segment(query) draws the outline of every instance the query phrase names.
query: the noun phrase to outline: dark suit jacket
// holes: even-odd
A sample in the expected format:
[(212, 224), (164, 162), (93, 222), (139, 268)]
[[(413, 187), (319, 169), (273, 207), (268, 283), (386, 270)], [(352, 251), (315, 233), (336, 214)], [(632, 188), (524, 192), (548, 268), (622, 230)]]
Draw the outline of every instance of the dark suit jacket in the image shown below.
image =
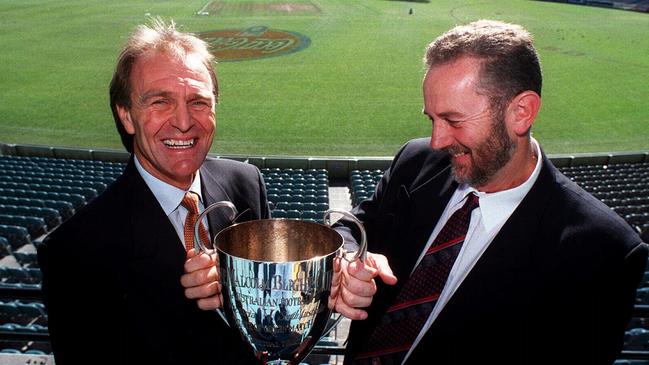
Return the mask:
[[(255, 358), (234, 330), (229, 328), (214, 311), (200, 311), (195, 301), (186, 299), (180, 281), (186, 254), (178, 235), (154, 196), (136, 169), (132, 158), (124, 173), (102, 194), (48, 236), (37, 252), (43, 275), (43, 294), (49, 317), (49, 328), (56, 362), (60, 365), (74, 363), (149, 364), (219, 364), (256, 363)], [(206, 161), (200, 169), (203, 199), (206, 205), (216, 201), (227, 200), (235, 204), (239, 212), (247, 211), (239, 220), (268, 218), (269, 214), (263, 181), (257, 167), (233, 161), (220, 159)], [(216, 210), (207, 217), (212, 235), (231, 224), (227, 218), (229, 212)]]
[[(609, 208), (591, 196), (555, 169), (544, 156), (540, 175), (530, 191), (505, 224), (447, 304), (412, 354), (408, 364), (611, 364), (621, 349), (624, 331), (631, 314), (636, 288), (647, 262), (647, 248), (633, 230)], [(346, 360), (347, 364), (369, 335), (408, 277), (428, 238), (456, 187), (446, 154), (430, 150), (429, 139), (418, 139), (410, 142), (401, 150), (380, 182), (373, 197), (354, 208), (353, 213), (364, 222), (367, 231), (370, 251), (386, 255), (399, 281), (395, 288), (380, 284), (365, 321), (355, 321), (352, 325)], [(339, 228), (347, 241), (352, 241), (351, 226)]]

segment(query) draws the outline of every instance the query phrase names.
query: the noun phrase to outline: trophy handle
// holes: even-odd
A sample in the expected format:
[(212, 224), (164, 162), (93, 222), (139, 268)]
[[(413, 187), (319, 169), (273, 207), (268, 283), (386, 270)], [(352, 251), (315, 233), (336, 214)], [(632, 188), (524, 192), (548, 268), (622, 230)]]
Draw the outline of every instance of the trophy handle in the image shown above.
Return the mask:
[[(199, 231), (199, 225), (202, 221), (206, 214), (212, 210), (217, 208), (226, 207), (230, 208), (231, 212), (229, 219), (230, 221), (234, 222), (235, 219), (238, 212), (234, 204), (228, 201), (220, 201), (212, 204), (207, 207), (198, 217), (194, 226), (194, 235), (195, 251), (196, 255), (197, 255), (203, 252), (210, 253), (203, 243), (200, 238)], [(226, 324), (230, 327), (230, 325), (225, 316), (220, 308), (217, 308), (216, 311)]]
[(199, 231), (199, 226), (206, 214), (212, 210), (216, 208), (226, 207), (231, 209), (231, 214), (228, 219), (233, 223), (238, 212), (234, 204), (228, 201), (220, 201), (212, 204), (207, 207), (204, 211), (200, 213), (194, 225), (194, 234), (195, 252), (197, 255), (203, 252), (208, 252), (208, 250), (200, 238)]
[[(367, 243), (366, 232), (361, 222), (352, 214), (346, 211), (335, 209), (329, 209), (324, 213), (323, 222), (327, 225), (331, 226), (332, 224), (330, 218), (331, 213), (339, 213), (351, 220), (357, 225), (361, 233), (361, 243), (358, 251), (356, 252), (351, 260), (346, 257), (349, 254), (353, 251), (344, 251), (341, 257), (350, 262), (358, 260), (365, 261), (367, 253)], [(341, 321), (344, 317), (340, 313), (334, 322), (324, 330), (320, 338), (327, 336)]]
[(346, 256), (354, 251), (347, 251), (343, 250), (343, 254), (342, 257), (349, 262), (355, 261), (359, 259), (362, 261), (366, 261), (367, 247), (367, 241), (366, 232), (361, 222), (352, 214), (346, 211), (341, 210), (337, 209), (330, 209), (325, 212), (323, 218), (323, 222), (327, 225), (331, 227), (332, 223), (330, 220), (331, 213), (336, 213), (341, 214), (356, 224), (359, 229), (361, 233), (361, 242), (358, 252), (357, 250), (352, 259), (348, 259)]

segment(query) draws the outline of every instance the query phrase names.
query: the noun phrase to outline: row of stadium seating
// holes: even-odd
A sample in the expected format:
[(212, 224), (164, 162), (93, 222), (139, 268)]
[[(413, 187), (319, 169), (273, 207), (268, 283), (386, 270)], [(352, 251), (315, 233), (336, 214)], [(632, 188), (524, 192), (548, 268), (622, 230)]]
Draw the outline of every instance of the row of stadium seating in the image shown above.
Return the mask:
[(317, 222), (321, 222), (325, 211), (329, 208), (329, 179), (327, 171), (323, 169), (293, 169), (265, 168), (261, 170), (267, 189), (267, 195), (271, 210), (271, 217), (278, 218), (296, 219)]
[(590, 165), (570, 167), (560, 169), (564, 174), (610, 207), (638, 231), (644, 231), (649, 229), (649, 163), (625, 163), (623, 164), (599, 165)]
[(350, 193), (353, 206), (357, 205), (362, 201), (371, 197), (376, 187), (376, 185), (384, 174), (384, 170), (352, 170), (350, 173)]
[[(0, 156), (0, 290), (9, 293), (27, 290), (31, 293), (38, 293), (42, 277), (36, 257), (34, 243), (71, 216), (77, 210), (106, 189), (124, 169), (125, 164), (101, 161), (61, 159), (57, 158), (10, 156)], [(20, 354), (43, 355), (52, 353), (48, 339), (47, 316), (43, 303), (37, 300), (25, 301), (9, 298), (0, 298), (5, 302), (0, 301), (0, 352), (6, 354)], [(29, 336), (29, 340), (15, 338)]]

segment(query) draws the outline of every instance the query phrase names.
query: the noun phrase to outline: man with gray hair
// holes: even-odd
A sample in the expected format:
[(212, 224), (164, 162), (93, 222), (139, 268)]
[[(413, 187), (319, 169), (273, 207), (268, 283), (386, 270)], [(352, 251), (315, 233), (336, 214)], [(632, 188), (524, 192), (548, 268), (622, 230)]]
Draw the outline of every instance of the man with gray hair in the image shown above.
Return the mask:
[[(351, 211), (366, 225), (369, 250), (387, 258), (398, 283), (366, 278), (365, 292), (374, 294), (366, 314), (367, 320), (353, 322), (345, 358), (347, 364), (611, 364), (622, 348), (624, 330), (631, 316), (636, 289), (647, 262), (647, 247), (620, 217), (559, 172), (546, 157), (530, 132), (541, 105), (542, 74), (539, 59), (530, 34), (518, 25), (484, 20), (451, 29), (428, 46), (424, 60), (427, 68), (423, 83), (423, 112), (432, 123), (432, 137), (411, 140), (397, 154), (371, 197)], [(344, 278), (336, 301), (356, 308), (362, 302), (345, 287), (363, 293), (357, 274), (365, 265), (353, 263), (341, 267)], [(338, 228), (348, 242), (355, 242), (359, 235), (354, 226), (345, 221)]]
[[(43, 274), (43, 295), (49, 318), (50, 339), (57, 364), (103, 363), (110, 364), (256, 364), (257, 360), (235, 331), (227, 326), (214, 311), (205, 311), (201, 308), (221, 305), (215, 255), (193, 255), (194, 240), (193, 229), (198, 213), (212, 202), (230, 200), (242, 214), (240, 220), (262, 219), (269, 216), (265, 190), (260, 172), (254, 166), (224, 159), (205, 159), (211, 147), (215, 128), (215, 108), (218, 92), (212, 57), (205, 42), (192, 35), (177, 31), (174, 25), (155, 19), (150, 26), (140, 26), (133, 32), (119, 57), (110, 87), (110, 102), (116, 125), (126, 149), (132, 154), (124, 172), (111, 186), (48, 236), (37, 253)], [(216, 212), (198, 226), (204, 241), (231, 224), (224, 212)], [(200, 281), (209, 278), (213, 281), (203, 285)]]

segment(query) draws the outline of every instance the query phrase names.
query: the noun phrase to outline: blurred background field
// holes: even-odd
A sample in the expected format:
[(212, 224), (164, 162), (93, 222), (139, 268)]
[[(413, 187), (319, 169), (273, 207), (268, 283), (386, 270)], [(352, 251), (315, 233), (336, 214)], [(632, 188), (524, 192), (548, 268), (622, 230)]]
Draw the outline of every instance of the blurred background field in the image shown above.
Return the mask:
[[(221, 102), (217, 109), (217, 134), (212, 153), (232, 155), (355, 156), (391, 156), (407, 139), (430, 134), (430, 124), (421, 114), (421, 79), (424, 71), (421, 60), (426, 44), (453, 25), (487, 17), (522, 24), (534, 33), (543, 64), (544, 76), (543, 107), (533, 132), (548, 153), (562, 153), (649, 150), (649, 76), (649, 14), (537, 1), (447, 1), (413, 2), (377, 0), (327, 0), (291, 1), (317, 7), (317, 11), (291, 12), (235, 9), (217, 14), (199, 15), (209, 1), (40, 1), (0, 0), (0, 142), (93, 148), (121, 149), (108, 104), (108, 86), (116, 58), (129, 32), (150, 15), (174, 19), (184, 31), (201, 32), (258, 26), (297, 32), (312, 39), (309, 47), (286, 56), (239, 62), (221, 62), (217, 67), (221, 88)], [(254, 3), (287, 3), (287, 1), (258, 1)]]

